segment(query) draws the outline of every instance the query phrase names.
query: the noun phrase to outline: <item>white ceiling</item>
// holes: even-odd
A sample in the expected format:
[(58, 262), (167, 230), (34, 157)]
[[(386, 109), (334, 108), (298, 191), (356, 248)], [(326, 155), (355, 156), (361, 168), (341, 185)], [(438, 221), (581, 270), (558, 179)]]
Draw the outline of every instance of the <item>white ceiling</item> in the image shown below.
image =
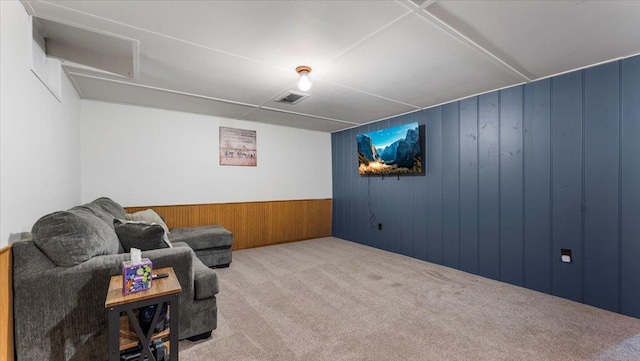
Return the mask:
[[(336, 131), (466, 97), (633, 55), (640, 54), (640, 1), (258, 1), (22, 1), (28, 12), (36, 17), (82, 29), (74, 39), (96, 31), (97, 37), (86, 36), (86, 42), (111, 35), (119, 45), (124, 39), (132, 45), (134, 74), (128, 77), (64, 62), (66, 71), (82, 98), (192, 112), (322, 131)], [(311, 65), (313, 84), (309, 97), (294, 105), (274, 102), (274, 98), (288, 90), (296, 90), (297, 65)], [(68, 28), (44, 26), (52, 38), (68, 36)]]

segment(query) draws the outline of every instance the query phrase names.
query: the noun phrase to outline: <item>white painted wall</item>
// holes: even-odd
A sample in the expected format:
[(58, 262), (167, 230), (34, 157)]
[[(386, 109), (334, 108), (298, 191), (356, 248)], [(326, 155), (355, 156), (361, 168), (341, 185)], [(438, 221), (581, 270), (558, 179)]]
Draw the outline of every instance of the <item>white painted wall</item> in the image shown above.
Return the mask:
[(19, 1), (0, 1), (0, 247), (7, 245), (11, 235), (30, 230), (34, 222), (43, 215), (79, 204), (80, 197), (80, 99), (67, 78), (63, 75), (62, 102), (58, 101), (30, 70), (29, 66), (28, 15)]
[[(245, 121), (156, 109), (83, 100), (81, 104), (82, 132), (82, 202), (87, 202), (101, 196), (108, 196), (125, 206), (167, 205), (328, 198), (332, 198), (331, 167), (331, 137), (329, 133), (317, 132)], [(257, 130), (258, 167), (219, 166), (219, 130), (220, 126)]]

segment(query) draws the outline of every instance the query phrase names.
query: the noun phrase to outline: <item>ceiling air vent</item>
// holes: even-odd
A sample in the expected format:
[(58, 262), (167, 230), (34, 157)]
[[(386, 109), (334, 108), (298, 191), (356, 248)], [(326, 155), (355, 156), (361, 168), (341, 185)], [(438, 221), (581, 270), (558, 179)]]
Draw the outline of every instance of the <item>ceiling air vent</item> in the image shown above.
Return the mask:
[(285, 93), (280, 95), (281, 96), (276, 97), (275, 101), (287, 104), (295, 104), (299, 102), (309, 96), (309, 94), (302, 93), (300, 92), (289, 91)]

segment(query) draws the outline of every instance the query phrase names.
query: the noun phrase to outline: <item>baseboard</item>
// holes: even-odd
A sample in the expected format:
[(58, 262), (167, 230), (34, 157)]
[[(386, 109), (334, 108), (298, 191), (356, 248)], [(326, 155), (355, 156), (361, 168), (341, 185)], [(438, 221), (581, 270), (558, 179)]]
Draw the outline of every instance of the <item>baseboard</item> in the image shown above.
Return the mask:
[(14, 343), (13, 310), (12, 277), (12, 247), (8, 246), (0, 250), (0, 359), (5, 360), (14, 360)]
[(310, 200), (299, 200), (252, 202), (181, 205), (147, 206), (125, 207), (126, 211), (130, 213), (151, 208), (163, 217), (170, 228), (177, 227), (187, 227), (216, 224), (222, 225), (234, 234), (234, 250), (250, 248), (330, 236), (331, 232), (332, 199), (312, 199)]

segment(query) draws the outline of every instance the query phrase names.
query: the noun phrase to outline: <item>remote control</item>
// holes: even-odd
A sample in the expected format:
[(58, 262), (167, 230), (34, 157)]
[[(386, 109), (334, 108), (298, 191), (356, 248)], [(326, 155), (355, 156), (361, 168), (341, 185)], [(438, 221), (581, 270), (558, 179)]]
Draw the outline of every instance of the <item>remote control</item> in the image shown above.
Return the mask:
[(156, 279), (167, 278), (169, 276), (168, 273), (163, 273), (159, 274), (154, 274), (152, 275), (152, 279)]

